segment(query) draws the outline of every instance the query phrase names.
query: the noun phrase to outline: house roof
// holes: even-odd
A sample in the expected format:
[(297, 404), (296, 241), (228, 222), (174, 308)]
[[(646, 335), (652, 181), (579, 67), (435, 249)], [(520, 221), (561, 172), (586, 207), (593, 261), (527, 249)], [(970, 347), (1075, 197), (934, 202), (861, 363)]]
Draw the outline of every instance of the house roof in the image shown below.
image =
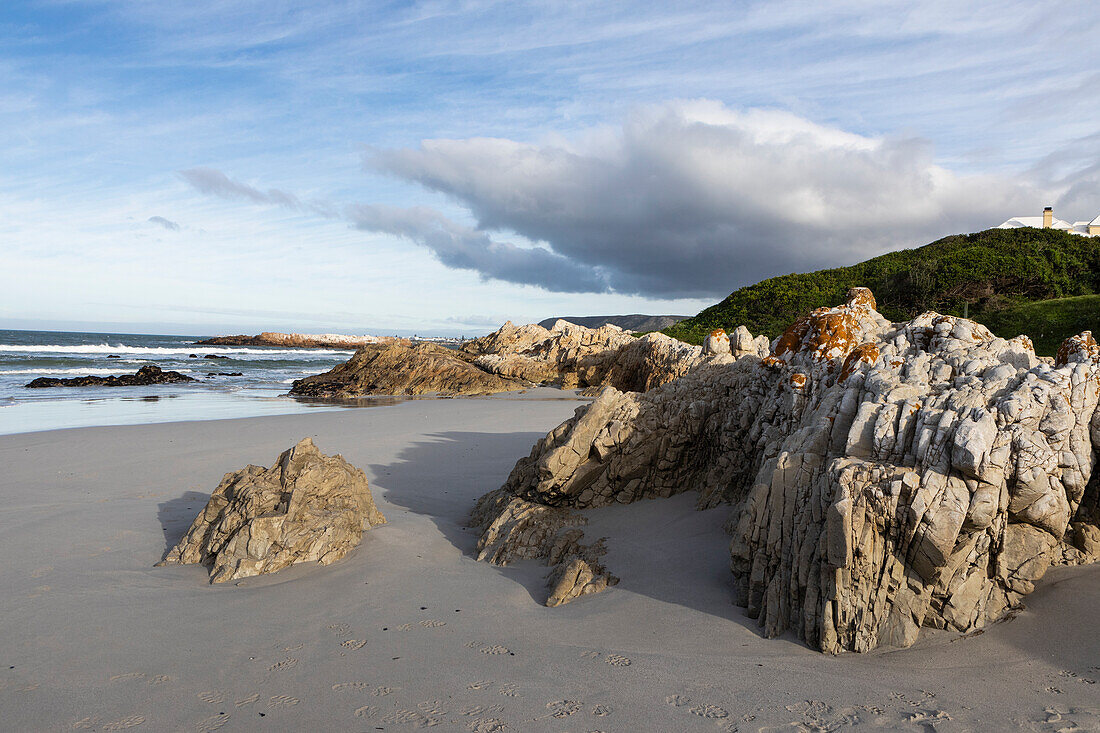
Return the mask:
[[(1043, 216), (1023, 216), (1011, 218), (995, 228), (1017, 228), (1026, 227), (1043, 228)], [(1052, 218), (1051, 228), (1068, 230), (1074, 228), (1071, 224), (1060, 219)]]

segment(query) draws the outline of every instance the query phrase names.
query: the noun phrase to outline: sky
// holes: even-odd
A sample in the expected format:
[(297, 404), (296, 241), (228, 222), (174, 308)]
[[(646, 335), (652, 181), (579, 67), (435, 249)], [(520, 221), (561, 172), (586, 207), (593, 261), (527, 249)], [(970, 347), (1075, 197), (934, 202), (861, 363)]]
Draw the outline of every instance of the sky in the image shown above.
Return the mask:
[(505, 322), (591, 314), (690, 314), (763, 277), (847, 264), (956, 233), (978, 231), (1052, 204), (1062, 220), (1091, 219), (1100, 213), (1100, 7), (1094, 2), (895, 2), (888, 0), (724, 2), (397, 2), (250, 0), (7, 0), (0, 4), (0, 327), (201, 334), (270, 330), (419, 335), (481, 335)]

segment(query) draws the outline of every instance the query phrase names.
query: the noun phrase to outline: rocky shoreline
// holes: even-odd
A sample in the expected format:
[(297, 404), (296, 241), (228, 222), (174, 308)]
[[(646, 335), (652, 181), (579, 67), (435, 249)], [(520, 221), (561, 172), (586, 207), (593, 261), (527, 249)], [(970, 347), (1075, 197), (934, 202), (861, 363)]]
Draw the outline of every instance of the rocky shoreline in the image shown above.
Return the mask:
[[(598, 399), (547, 435), (515, 467), (505, 486), (482, 497), (469, 524), (482, 532), (478, 559), (503, 565), (515, 558), (543, 558), (573, 568), (554, 574), (586, 579), (602, 589), (611, 576), (579, 542), (584, 509), (696, 491), (700, 508), (732, 505), (730, 563), (741, 604), (771, 638), (791, 630), (811, 646), (826, 652), (867, 651), (881, 645), (910, 646), (924, 626), (971, 632), (1005, 616), (1032, 590), (1050, 566), (1100, 560), (1100, 475), (1092, 472), (1100, 438), (1100, 349), (1088, 331), (1065, 342), (1054, 364), (1036, 357), (1028, 338), (1000, 339), (973, 321), (929, 312), (905, 323), (891, 323), (877, 312), (873, 294), (861, 287), (841, 306), (817, 310), (794, 323), (766, 354), (741, 353), (712, 357), (682, 376), (646, 392), (604, 388)], [(551, 599), (569, 597), (571, 589), (553, 588)]]

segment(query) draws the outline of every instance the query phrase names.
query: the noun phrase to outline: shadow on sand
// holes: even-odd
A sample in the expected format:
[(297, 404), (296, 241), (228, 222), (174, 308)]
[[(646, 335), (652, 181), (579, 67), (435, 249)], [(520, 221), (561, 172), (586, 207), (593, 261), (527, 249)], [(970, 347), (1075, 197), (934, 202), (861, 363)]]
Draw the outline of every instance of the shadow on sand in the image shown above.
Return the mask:
[[(728, 507), (702, 512), (694, 510), (694, 492), (673, 497), (587, 511), (591, 524), (585, 535), (589, 541), (606, 535), (609, 551), (605, 563), (622, 581), (608, 593), (627, 591), (730, 620), (759, 634), (758, 625), (733, 603), (733, 580), (728, 567), (728, 537), (721, 527), (730, 512)], [(394, 463), (370, 465), (375, 478), (371, 490), (393, 505), (430, 518), (446, 539), (468, 557), (475, 557), (478, 532), (465, 526), (478, 497), (503, 485), (518, 457), (526, 456), (543, 433), (503, 433), (447, 432), (434, 434), (405, 448)], [(538, 561), (521, 561), (506, 567), (484, 565), (526, 588), (534, 603), (543, 604), (548, 594), (545, 579), (548, 569)]]
[(159, 504), (157, 516), (165, 536), (165, 546), (161, 559), (183, 538), (195, 518), (210, 498), (209, 494), (192, 491), (188, 491), (179, 497)]

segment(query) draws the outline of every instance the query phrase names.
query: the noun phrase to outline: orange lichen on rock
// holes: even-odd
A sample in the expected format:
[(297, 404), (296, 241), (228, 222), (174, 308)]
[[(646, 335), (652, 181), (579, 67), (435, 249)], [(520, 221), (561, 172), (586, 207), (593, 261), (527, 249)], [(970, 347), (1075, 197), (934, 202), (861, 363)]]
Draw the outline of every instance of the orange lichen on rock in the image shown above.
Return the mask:
[(1090, 331), (1084, 331), (1063, 341), (1056, 354), (1056, 366), (1063, 366), (1071, 362), (1080, 363), (1100, 363), (1100, 347)]
[(880, 351), (876, 343), (871, 342), (867, 342), (858, 346), (849, 353), (844, 362), (837, 382), (842, 382), (848, 378), (856, 369), (860, 363), (873, 364), (880, 357)]
[(781, 336), (774, 347), (773, 356), (788, 364), (796, 354), (807, 354), (814, 363), (844, 358), (855, 348), (861, 339), (864, 319), (875, 310), (875, 298), (868, 288), (851, 288), (848, 294), (848, 301), (843, 305), (831, 308), (819, 308), (794, 322)]
[(795, 372), (790, 375), (789, 380), (791, 385), (797, 389), (803, 388), (807, 382), (807, 378), (805, 374), (799, 372)]

